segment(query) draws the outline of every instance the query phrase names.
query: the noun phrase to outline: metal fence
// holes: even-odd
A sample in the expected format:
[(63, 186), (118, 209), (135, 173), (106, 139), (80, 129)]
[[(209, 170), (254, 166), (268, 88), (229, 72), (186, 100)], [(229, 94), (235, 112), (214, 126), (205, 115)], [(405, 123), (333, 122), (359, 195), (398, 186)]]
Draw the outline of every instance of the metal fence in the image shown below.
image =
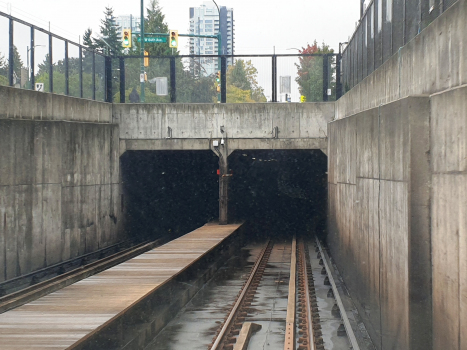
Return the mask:
[(437, 17), (458, 0), (373, 0), (368, 5), (355, 32), (347, 44), (342, 54), (342, 82), (345, 93), (375, 70), (431, 23)]
[[(308, 102), (332, 101), (340, 96), (339, 66), (338, 55), (295, 55), (231, 55), (227, 56), (207, 55), (147, 56), (147, 62), (144, 94), (146, 103), (212, 103), (279, 102), (299, 102), (302, 94)], [(142, 102), (141, 93), (140, 74), (141, 56), (123, 56), (112, 59), (112, 102), (129, 103)], [(162, 80), (167, 82), (167, 89), (158, 92), (157, 83)], [(220, 72), (220, 84), (217, 83), (217, 72)], [(221, 91), (216, 91), (219, 84)]]
[[(276, 102), (299, 102), (304, 95), (307, 102), (333, 101), (340, 97), (342, 89), (340, 82), (340, 56), (335, 54), (313, 55), (288, 54), (280, 55), (204, 55), (146, 56), (146, 63), (144, 78), (144, 95), (141, 90), (141, 56), (109, 56), (92, 50), (0, 11), (0, 32), (9, 34), (0, 37), (0, 85), (6, 85), (18, 88), (36, 90), (101, 101), (127, 103), (215, 103)], [(218, 71), (221, 77), (218, 83)]]
[(107, 91), (107, 85), (108, 81), (106, 76), (105, 63), (107, 59), (103, 54), (89, 49), (84, 46), (61, 37), (43, 29), (0, 11), (0, 33), (5, 34), (0, 37), (0, 84), (19, 88), (37, 90), (102, 101), (108, 100)]

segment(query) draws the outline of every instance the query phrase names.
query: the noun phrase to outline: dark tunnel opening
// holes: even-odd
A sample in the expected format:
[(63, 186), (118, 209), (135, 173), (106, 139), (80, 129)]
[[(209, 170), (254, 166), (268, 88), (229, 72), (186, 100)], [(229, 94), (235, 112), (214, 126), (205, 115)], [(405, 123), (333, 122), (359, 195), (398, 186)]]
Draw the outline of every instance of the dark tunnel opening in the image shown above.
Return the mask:
[[(320, 150), (238, 150), (229, 155), (229, 168), (233, 174), (230, 180), (229, 191), (229, 222), (248, 221), (254, 232), (260, 232), (266, 235), (280, 235), (312, 231), (322, 235), (325, 231), (326, 217), (327, 184), (326, 180), (327, 158)], [(169, 234), (175, 237), (197, 228), (210, 221), (218, 221), (219, 190), (217, 170), (218, 166), (218, 157), (212, 151), (128, 151), (121, 158), (121, 165), (126, 224), (126, 231), (136, 240), (153, 239)]]

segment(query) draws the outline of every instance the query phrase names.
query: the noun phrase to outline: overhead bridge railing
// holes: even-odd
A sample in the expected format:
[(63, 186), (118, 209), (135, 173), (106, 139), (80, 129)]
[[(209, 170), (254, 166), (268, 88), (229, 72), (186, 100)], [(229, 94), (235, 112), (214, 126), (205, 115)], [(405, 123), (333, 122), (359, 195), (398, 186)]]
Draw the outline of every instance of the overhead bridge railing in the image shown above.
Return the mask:
[[(210, 55), (138, 56), (125, 55), (121, 56), (109, 55), (107, 49), (92, 50), (85, 46), (69, 40), (0, 11), (0, 33), (9, 33), (0, 37), (0, 85), (115, 103), (218, 103), (311, 102), (334, 101), (341, 96), (342, 89), (341, 82), (340, 56), (332, 53), (324, 54), (231, 55)], [(204, 39), (206, 52), (212, 44), (213, 54), (217, 49), (213, 40)], [(144, 58), (144, 75), (141, 71), (142, 58)]]

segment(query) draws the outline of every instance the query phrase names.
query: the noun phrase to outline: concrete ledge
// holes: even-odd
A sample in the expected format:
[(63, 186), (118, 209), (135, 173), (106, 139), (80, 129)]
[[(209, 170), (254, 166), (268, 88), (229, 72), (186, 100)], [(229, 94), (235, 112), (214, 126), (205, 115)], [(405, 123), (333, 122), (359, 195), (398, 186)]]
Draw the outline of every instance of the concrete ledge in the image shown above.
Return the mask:
[(112, 104), (62, 95), (15, 88), (4, 86), (0, 86), (0, 115), (0, 119), (25, 119), (44, 120), (67, 121), (100, 122), (98, 123), (111, 123), (112, 117)]
[[(308, 139), (228, 139), (228, 146), (229, 154), (236, 150), (245, 149), (245, 150), (268, 149), (288, 149), (292, 150), (297, 149), (320, 149), (326, 152), (327, 146), (327, 138), (310, 138)], [(126, 151), (157, 150), (178, 150), (182, 151), (195, 150), (210, 150), (210, 139), (173, 139), (151, 140), (130, 140), (120, 140), (120, 153), (122, 154)]]

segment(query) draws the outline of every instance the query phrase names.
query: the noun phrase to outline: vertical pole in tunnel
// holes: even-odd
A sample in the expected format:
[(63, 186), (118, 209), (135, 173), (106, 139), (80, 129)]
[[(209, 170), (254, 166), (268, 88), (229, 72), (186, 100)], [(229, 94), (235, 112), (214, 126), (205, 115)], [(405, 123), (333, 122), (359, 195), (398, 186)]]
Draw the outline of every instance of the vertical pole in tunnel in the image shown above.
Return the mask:
[[(221, 140), (211, 140), (211, 150), (218, 156), (219, 160), (219, 225), (224, 225), (228, 224), (228, 197), (229, 179), (230, 177), (228, 165), (228, 156), (229, 154), (227, 146), (227, 135), (225, 134), (225, 139), (223, 135)], [(225, 133), (223, 127), (221, 125), (221, 133)]]
[[(219, 225), (226, 225), (228, 222), (228, 188), (229, 184), (228, 163), (228, 156), (227, 152), (221, 152), (219, 158), (219, 168), (220, 172), (219, 177)], [(227, 147), (223, 147), (224, 150)]]

